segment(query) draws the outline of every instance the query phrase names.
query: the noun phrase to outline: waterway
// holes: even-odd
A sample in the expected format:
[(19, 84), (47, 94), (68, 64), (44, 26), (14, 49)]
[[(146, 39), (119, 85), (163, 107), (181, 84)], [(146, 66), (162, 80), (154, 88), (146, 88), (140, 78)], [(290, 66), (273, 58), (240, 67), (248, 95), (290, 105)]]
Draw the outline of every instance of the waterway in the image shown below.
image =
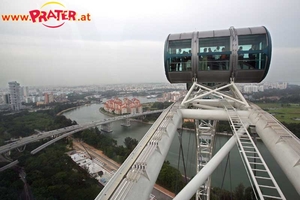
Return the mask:
[[(250, 186), (250, 184), (239, 153), (236, 147), (231, 150), (225, 175), (223, 188), (234, 191), (236, 186), (241, 183), (246, 187)], [(299, 195), (289, 181), (268, 150), (262, 142), (258, 140), (257, 145), (261, 153), (286, 197), (288, 199), (299, 199)], [(152, 125), (132, 121), (130, 127), (121, 126), (121, 122), (117, 121), (112, 124), (112, 131), (111, 135), (118, 143), (118, 145), (124, 145), (124, 139), (127, 137), (131, 137), (140, 140)], [(79, 124), (104, 119), (109, 117), (99, 112), (99, 109), (103, 104), (92, 104), (87, 106), (83, 106), (67, 112), (63, 114), (68, 118), (74, 120)], [(186, 162), (187, 176), (192, 177), (196, 174), (195, 137), (194, 132), (183, 130), (182, 137), (184, 156)], [(179, 148), (179, 140), (176, 135), (166, 158), (174, 168), (178, 168)], [(226, 166), (226, 159), (224, 159), (220, 165), (216, 169), (212, 175), (212, 186), (221, 187)], [(215, 139), (215, 153), (226, 143), (230, 136), (217, 135)], [(144, 97), (138, 97), (142, 103), (155, 101), (157, 99), (148, 99)], [(183, 174), (183, 166), (181, 159), (179, 168)]]

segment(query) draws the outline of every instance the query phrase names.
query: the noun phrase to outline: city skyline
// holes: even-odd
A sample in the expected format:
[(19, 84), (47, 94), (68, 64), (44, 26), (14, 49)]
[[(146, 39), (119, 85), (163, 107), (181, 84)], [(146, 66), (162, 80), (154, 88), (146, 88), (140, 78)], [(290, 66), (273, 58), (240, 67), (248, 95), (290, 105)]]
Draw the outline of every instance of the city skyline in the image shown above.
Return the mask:
[[(10, 81), (11, 82), (17, 82), (21, 85), (19, 86), (23, 89), (26, 88), (35, 89), (33, 88), (47, 89), (52, 88), (50, 89), (68, 88), (72, 88), (91, 87), (116, 87), (118, 86), (123, 87), (127, 87), (131, 86), (138, 87), (138, 88), (147, 85), (147, 86), (152, 85), (167, 85), (171, 86), (185, 88), (186, 90), (186, 84), (184, 83), (176, 83), (162, 82), (150, 83), (152, 82), (146, 83), (141, 82), (139, 83), (125, 83), (105, 84), (101, 84), (81, 85), (73, 85), (69, 86), (65, 85), (28, 85), (21, 83), (17, 80)], [(290, 85), (300, 85), (300, 84), (296, 84), (288, 82), (281, 81), (267, 82), (263, 82), (265, 81), (258, 83), (235, 83), (238, 85), (261, 85), (278, 84), (282, 83)], [(9, 81), (5, 87), (0, 87), (0, 89), (5, 90), (9, 90)]]
[[(299, 27), (294, 25), (298, 23), (300, 2), (296, 0), (292, 0), (287, 3), (279, 1), (275, 2), (270, 0), (262, 2), (257, 0), (249, 2), (233, 0), (229, 7), (228, 2), (210, 1), (198, 1), (192, 0), (188, 2), (156, 1), (142, 3), (138, 1), (114, 2), (96, 2), (86, 1), (83, 6), (82, 1), (61, 1), (69, 9), (73, 9), (81, 13), (91, 13), (91, 22), (69, 22), (57, 29), (49, 29), (43, 26), (27, 22), (5, 22), (0, 20), (1, 31), (0, 36), (1, 47), (0, 52), (1, 62), (0, 87), (7, 87), (7, 82), (18, 81), (23, 85), (34, 86), (73, 86), (88, 85), (134, 83), (145, 82), (149, 83), (156, 82), (168, 83), (165, 74), (163, 60), (164, 41), (170, 33), (174, 33), (226, 29), (232, 26), (239, 28), (243, 27), (266, 26), (271, 33), (273, 46), (273, 52), (270, 70), (268, 75), (264, 81), (269, 82), (281, 81), (285, 82), (300, 83), (298, 76), (300, 72), (297, 59), (300, 52), (300, 42), (297, 37)], [(26, 2), (18, 0), (0, 2), (0, 14), (23, 14), (32, 9), (39, 8), (45, 1)]]

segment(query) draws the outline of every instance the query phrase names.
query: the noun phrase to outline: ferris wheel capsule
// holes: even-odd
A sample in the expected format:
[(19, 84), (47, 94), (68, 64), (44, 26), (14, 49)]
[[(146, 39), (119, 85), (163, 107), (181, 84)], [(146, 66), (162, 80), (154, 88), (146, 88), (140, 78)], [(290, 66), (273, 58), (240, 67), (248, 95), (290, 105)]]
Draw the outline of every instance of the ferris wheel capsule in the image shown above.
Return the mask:
[(228, 83), (232, 79), (237, 83), (254, 83), (261, 82), (266, 76), (269, 70), (270, 66), (272, 50), (271, 36), (266, 28), (262, 26), (263, 27), (241, 28), (236, 29), (232, 27), (226, 30), (218, 30), (197, 32), (173, 34), (168, 35), (165, 43), (164, 52), (164, 63), (166, 76), (170, 83), (190, 83), (195, 80), (200, 83)]

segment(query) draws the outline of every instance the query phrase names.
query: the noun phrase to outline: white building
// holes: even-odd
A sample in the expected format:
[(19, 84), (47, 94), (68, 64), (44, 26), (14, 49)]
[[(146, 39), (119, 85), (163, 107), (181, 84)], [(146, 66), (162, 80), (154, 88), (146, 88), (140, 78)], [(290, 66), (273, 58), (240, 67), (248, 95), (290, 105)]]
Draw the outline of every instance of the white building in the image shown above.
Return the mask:
[(37, 97), (36, 96), (32, 96), (32, 102), (35, 103), (37, 102)]
[(19, 110), (21, 109), (21, 105), (20, 88), (20, 84), (15, 81), (13, 82), (9, 82), (8, 85), (9, 83), (10, 99), (11, 109), (14, 110)]

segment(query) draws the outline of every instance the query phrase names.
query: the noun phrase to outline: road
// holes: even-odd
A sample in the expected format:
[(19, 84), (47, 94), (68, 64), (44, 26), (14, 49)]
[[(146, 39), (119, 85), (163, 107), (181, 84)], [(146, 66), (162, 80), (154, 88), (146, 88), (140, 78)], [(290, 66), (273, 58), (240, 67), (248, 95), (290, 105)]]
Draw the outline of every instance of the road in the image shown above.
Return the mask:
[[(117, 163), (106, 156), (102, 151), (95, 148), (83, 142), (79, 142), (74, 139), (73, 140), (73, 147), (75, 150), (79, 150), (85, 152), (85, 149), (87, 149), (88, 153), (94, 158), (98, 159), (100, 161), (104, 164), (103, 168), (110, 172), (113, 171), (117, 171), (120, 166), (121, 165)], [(175, 194), (167, 190), (159, 185), (155, 184), (152, 192), (156, 197), (157, 200), (170, 200), (174, 198), (175, 196)], [(82, 145), (84, 145), (84, 149), (83, 147)]]
[[(84, 152), (86, 151), (85, 149), (87, 149), (88, 153), (91, 155), (93, 159), (95, 158), (97, 159), (104, 164), (103, 167), (103, 168), (107, 170), (108, 172), (115, 171), (120, 167), (120, 165), (106, 156), (103, 152), (83, 142), (79, 142), (74, 139), (73, 140), (73, 148), (76, 150), (80, 150)], [(82, 145), (84, 145), (84, 149), (83, 146)]]

